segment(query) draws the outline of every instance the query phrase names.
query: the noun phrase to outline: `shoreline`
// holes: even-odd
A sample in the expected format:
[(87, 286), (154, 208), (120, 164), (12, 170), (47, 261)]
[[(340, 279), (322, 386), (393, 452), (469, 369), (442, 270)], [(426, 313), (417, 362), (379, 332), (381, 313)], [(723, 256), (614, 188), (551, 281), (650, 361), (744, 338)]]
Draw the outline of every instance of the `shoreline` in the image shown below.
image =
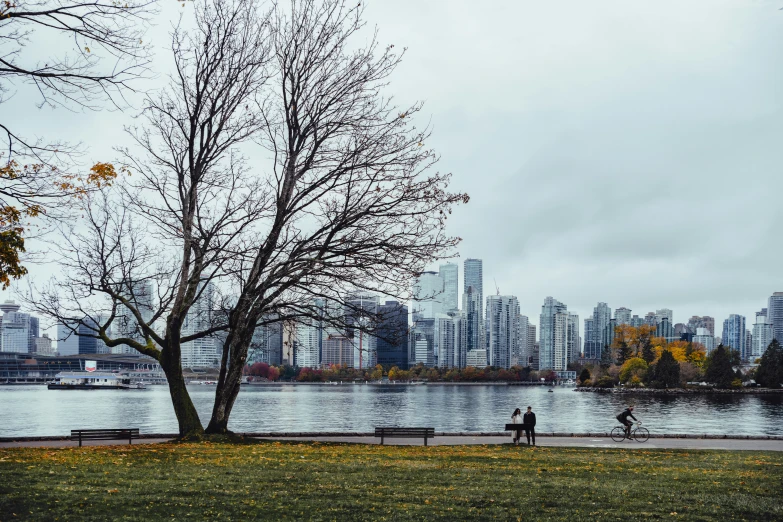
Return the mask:
[(665, 389), (643, 388), (606, 388), (584, 387), (579, 387), (574, 389), (575, 392), (617, 394), (647, 394), (670, 395), (689, 395), (712, 394), (730, 394), (728, 395), (743, 394), (753, 395), (758, 394), (773, 394), (771, 395), (783, 394), (783, 389), (757, 388), (730, 389), (708, 388), (701, 389), (681, 388)]

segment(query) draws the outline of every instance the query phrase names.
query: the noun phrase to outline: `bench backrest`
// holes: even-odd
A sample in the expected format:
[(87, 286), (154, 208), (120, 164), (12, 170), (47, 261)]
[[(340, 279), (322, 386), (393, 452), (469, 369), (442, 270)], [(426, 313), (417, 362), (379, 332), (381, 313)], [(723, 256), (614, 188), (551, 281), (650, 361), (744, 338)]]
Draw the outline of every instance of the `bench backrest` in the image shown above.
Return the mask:
[(128, 428), (126, 429), (87, 429), (71, 430), (71, 438), (80, 438), (84, 440), (93, 439), (110, 439), (115, 438), (122, 439), (126, 439), (130, 437), (135, 438), (139, 437), (139, 428)]
[(385, 436), (404, 437), (425, 437), (434, 438), (434, 427), (375, 427), (375, 437)]

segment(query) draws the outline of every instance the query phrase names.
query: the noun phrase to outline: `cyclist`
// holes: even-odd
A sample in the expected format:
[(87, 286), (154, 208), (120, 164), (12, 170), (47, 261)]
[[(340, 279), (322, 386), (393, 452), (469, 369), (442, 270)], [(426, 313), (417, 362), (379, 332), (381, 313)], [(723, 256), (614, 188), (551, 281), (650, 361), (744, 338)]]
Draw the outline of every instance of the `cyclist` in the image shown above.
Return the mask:
[(619, 422), (625, 426), (626, 437), (630, 439), (630, 431), (633, 423), (627, 419), (630, 417), (637, 421), (633, 414), (634, 406), (630, 406), (616, 417)]

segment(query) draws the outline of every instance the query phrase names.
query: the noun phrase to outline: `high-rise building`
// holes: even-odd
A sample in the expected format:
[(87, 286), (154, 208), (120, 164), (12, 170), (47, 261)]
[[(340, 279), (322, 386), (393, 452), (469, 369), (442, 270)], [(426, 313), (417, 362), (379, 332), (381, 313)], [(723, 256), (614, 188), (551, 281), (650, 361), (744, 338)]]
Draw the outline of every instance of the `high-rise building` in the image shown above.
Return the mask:
[[(153, 289), (151, 281), (141, 281), (128, 285), (124, 290), (124, 295), (138, 311), (144, 323), (148, 323), (152, 320), (153, 312)], [(142, 344), (146, 342), (142, 329), (135, 315), (125, 305), (120, 305), (115, 319), (112, 324), (112, 329), (116, 336), (130, 338)], [(136, 350), (129, 346), (123, 344), (111, 348), (111, 353), (138, 354)]]
[(42, 334), (44, 336), (35, 338), (35, 354), (38, 356), (55, 356), (55, 351), (52, 345), (52, 340), (47, 334)]
[(31, 353), (35, 351), (35, 340), (39, 335), (39, 319), (27, 313), (19, 312), (20, 305), (12, 301), (7, 301), (0, 305), (0, 310), (3, 310), (2, 322), (0, 322), (0, 351), (6, 352), (27, 353)]
[[(111, 353), (111, 351), (104, 342), (96, 337), (99, 323), (103, 324), (109, 319), (101, 314), (94, 318), (86, 316), (80, 321), (76, 321), (66, 324), (60, 323), (57, 327), (58, 344), (57, 351), (60, 356), (86, 354), (94, 354)], [(107, 328), (107, 335), (111, 337), (115, 322)], [(131, 353), (135, 355), (141, 355), (136, 350), (132, 350), (124, 353)]]
[(326, 368), (333, 366), (337, 366), (354, 367), (354, 353), (353, 340), (345, 336), (335, 333), (327, 336), (322, 343), (322, 352), (321, 365)]
[(655, 316), (656, 318), (656, 322), (659, 324), (664, 317), (668, 320), (669, 324), (674, 325), (673, 318), (673, 310), (664, 308), (665, 309), (656, 310)]
[(515, 296), (492, 295), (487, 297), (487, 316), (489, 323), (487, 334), (489, 341), (488, 359), (489, 365), (507, 369), (512, 366), (512, 356), (518, 357), (519, 311), (519, 303)]
[(530, 352), (529, 341), (530, 325), (528, 317), (520, 314), (518, 320), (518, 329), (517, 352), (511, 356), (511, 366), (520, 366), (525, 367), (529, 365), (529, 360)]
[(283, 347), (283, 322), (274, 320), (271, 318), (266, 318), (254, 330), (248, 355), (248, 360), (250, 363), (261, 362), (277, 366), (282, 363)]
[(603, 348), (607, 344), (608, 330), (611, 319), (611, 308), (605, 303), (599, 302), (593, 311), (593, 314), (590, 321), (585, 320), (585, 333), (584, 358), (591, 360), (596, 360), (600, 359)]
[[(485, 343), (484, 328), (484, 323), (485, 317), (483, 307), (484, 303), (483, 282), (483, 261), (480, 259), (475, 259), (469, 258), (464, 261), (463, 266), (463, 310), (464, 308), (464, 294), (468, 293), (468, 289), (472, 288), (472, 294), (477, 301), (478, 329), (475, 333), (481, 344), (477, 344), (475, 348), (483, 348)], [(469, 322), (472, 319), (468, 317)]]
[(483, 368), (487, 366), (487, 349), (475, 349), (468, 352), (466, 366), (470, 367)]
[(439, 266), (439, 273), (440, 277), (443, 281), (442, 312), (447, 313), (459, 309), (459, 271), (458, 264), (454, 263), (446, 263)]
[(439, 272), (429, 271), (421, 274), (414, 286), (413, 312), (414, 317), (433, 318), (438, 314), (443, 312), (444, 285), (444, 281), (438, 273)]
[(748, 360), (748, 354), (746, 344), (746, 334), (745, 317), (737, 314), (732, 314), (723, 322), (723, 327), (722, 344), (731, 348), (739, 352), (742, 360)]
[(581, 351), (581, 341), (579, 333), (579, 317), (577, 314), (569, 312), (568, 323), (567, 355), (566, 370), (567, 368), (567, 363), (574, 362), (579, 358)]
[(714, 318), (709, 316), (692, 316), (689, 320), (687, 324), (690, 331), (694, 333), (696, 332), (698, 328), (706, 328), (710, 333), (713, 337), (715, 334), (714, 322)]
[(395, 366), (401, 369), (408, 369), (408, 307), (396, 301), (390, 300), (379, 306), (379, 323), (377, 335), (377, 362), (387, 368)]
[(632, 310), (625, 307), (621, 307), (615, 310), (615, 319), (617, 325), (630, 325), (632, 317)]
[(644, 319), (639, 317), (638, 315), (633, 315), (631, 319), (630, 324), (632, 327), (637, 328), (643, 325), (644, 324)]
[(551, 297), (547, 297), (544, 302), (540, 317), (540, 327), (539, 370), (566, 370), (562, 367), (567, 355), (568, 329), (569, 316), (566, 305)]
[(538, 344), (536, 332), (536, 325), (530, 324), (528, 328), (527, 349), (527, 363), (523, 366), (529, 366), (533, 368), (538, 368)]
[(648, 312), (645, 316), (643, 320), (645, 324), (653, 327), (657, 327), (658, 323), (658, 319), (657, 315), (653, 312)]
[(604, 344), (599, 355), (603, 352), (604, 347), (612, 345), (616, 334), (616, 325), (617, 327), (616, 319), (611, 319), (605, 328), (605, 333), (603, 341)]
[(663, 315), (660, 322), (659, 322), (655, 331), (655, 336), (665, 338), (667, 342), (672, 342), (680, 339), (676, 334), (673, 326), (666, 315)]
[(754, 359), (762, 356), (773, 339), (773, 330), (772, 326), (768, 321), (767, 313), (769, 309), (765, 308), (756, 313), (756, 320), (753, 326), (752, 341), (750, 353), (750, 358)]
[[(369, 292), (358, 292), (348, 297), (345, 304), (345, 321), (348, 326), (347, 331), (348, 337), (353, 339), (354, 347), (354, 369), (366, 369), (374, 367), (377, 363), (377, 337), (367, 332), (373, 329), (377, 322), (380, 304), (379, 296)], [(434, 278), (440, 281), (439, 277)]]
[(445, 368), (452, 368), (457, 367), (458, 351), (457, 344), (458, 338), (459, 320), (455, 321), (455, 316), (444, 314), (439, 314), (438, 318), (436, 318), (438, 339), (437, 344), (439, 352), (438, 357), (438, 366)]
[[(187, 312), (182, 328), (182, 337), (193, 335), (209, 329), (213, 325), (215, 312), (214, 295), (215, 290), (213, 283), (208, 283), (199, 289), (200, 294)], [(217, 335), (210, 335), (181, 344), (181, 359), (183, 368), (203, 368), (219, 366), (220, 355)]]
[(294, 340), (295, 360), (297, 367), (304, 368), (316, 368), (320, 367), (320, 352), (322, 348), (322, 336), (323, 330), (318, 320), (311, 318), (307, 318), (299, 321), (296, 325), (296, 336)]
[(783, 344), (783, 292), (774, 292), (768, 301), (768, 306), (767, 323), (771, 325), (773, 332), (773, 336), (779, 343)]
[(410, 367), (420, 363), (428, 367), (434, 366), (435, 362), (435, 324), (436, 320), (433, 318), (418, 318), (414, 322), (410, 331), (409, 349)]
[(472, 286), (467, 286), (463, 295), (463, 313), (465, 314), (466, 328), (466, 335), (465, 340), (467, 352), (475, 349), (484, 349), (482, 333), (483, 318), (481, 315), (482, 307), (480, 302), (481, 294), (477, 289)]
[(696, 330), (696, 334), (693, 336), (692, 341), (694, 343), (700, 344), (705, 347), (706, 355), (710, 353), (715, 349), (716, 345), (714, 336), (712, 336), (707, 328), (699, 327)]

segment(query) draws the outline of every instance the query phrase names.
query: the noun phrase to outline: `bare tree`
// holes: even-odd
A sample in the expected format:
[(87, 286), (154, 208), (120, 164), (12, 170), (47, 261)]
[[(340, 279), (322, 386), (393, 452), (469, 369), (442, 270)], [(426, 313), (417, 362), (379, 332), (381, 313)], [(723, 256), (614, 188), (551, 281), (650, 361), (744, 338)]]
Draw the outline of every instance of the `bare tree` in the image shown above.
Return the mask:
[[(267, 190), (248, 175), (246, 161), (237, 149), (266, 126), (254, 98), (267, 80), (266, 68), (270, 57), (267, 23), (255, 0), (200, 0), (195, 6), (195, 27), (188, 31), (179, 26), (171, 36), (175, 68), (167, 88), (147, 100), (143, 127), (127, 129), (136, 146), (121, 150), (132, 176), (125, 182), (83, 199), (88, 230), (65, 229), (66, 244), (63, 276), (34, 298), (41, 310), (73, 328), (87, 327), (110, 347), (126, 345), (159, 361), (166, 374), (181, 436), (195, 435), (204, 431), (186, 388), (181, 364), (182, 344), (211, 336), (225, 328), (224, 314), (216, 314), (197, 331), (182, 332), (194, 304), (228, 273), (228, 262), (236, 257), (232, 247), (248, 228), (269, 213)], [(119, 316), (134, 327), (130, 333), (117, 320)]]
[[(155, 0), (132, 0), (120, 2), (101, 0), (17, 0), (0, 3), (0, 109), (8, 108), (18, 91), (36, 93), (41, 106), (99, 109), (108, 102), (116, 107), (123, 106), (126, 94), (136, 89), (136, 81), (146, 76), (149, 62), (149, 48), (142, 40), (150, 18), (155, 12)], [(73, 197), (92, 187), (68, 171), (78, 147), (63, 140), (24, 137), (6, 117), (0, 119), (0, 250), (0, 279), (6, 286), (11, 278), (18, 278), (27, 273), (18, 256), (25, 251), (25, 238), (30, 238), (31, 230), (23, 224), (33, 218), (60, 218)], [(108, 164), (98, 164), (89, 177), (111, 174), (103, 183), (115, 175)], [(14, 100), (14, 106), (18, 109), (20, 101)]]
[(467, 195), (447, 192), (449, 176), (430, 172), (438, 157), (425, 145), (430, 129), (417, 129), (413, 121), (422, 104), (399, 108), (384, 94), (389, 78), (402, 58), (391, 46), (381, 48), (373, 34), (366, 46), (353, 47), (363, 26), (361, 5), (348, 7), (342, 0), (293, 0), (289, 7), (276, 6), (272, 20), (274, 55), (274, 79), (264, 112), (266, 124), (262, 145), (273, 154), (274, 170), (268, 181), (274, 194), (273, 212), (255, 241), (237, 255), (232, 272), (240, 281), (240, 295), (229, 316), (228, 334), (224, 345), (216, 397), (207, 433), (226, 433), (255, 326), (270, 319), (299, 321), (313, 319), (364, 329), (368, 325), (346, 324), (355, 313), (325, 313), (324, 301), (350, 304), (350, 295), (356, 291), (373, 291), (403, 299), (409, 298), (412, 280), (432, 261), (451, 254), (459, 239), (445, 235), (445, 221), (454, 204), (467, 201)]

